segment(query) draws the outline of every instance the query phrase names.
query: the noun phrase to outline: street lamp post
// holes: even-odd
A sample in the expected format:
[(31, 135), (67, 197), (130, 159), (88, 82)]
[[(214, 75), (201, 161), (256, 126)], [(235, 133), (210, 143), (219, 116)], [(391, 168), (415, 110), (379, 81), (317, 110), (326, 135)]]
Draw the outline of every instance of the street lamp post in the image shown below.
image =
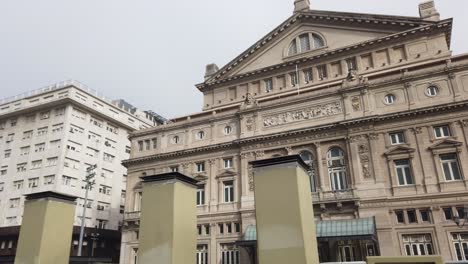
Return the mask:
[(464, 208), (463, 212), (463, 216), (458, 215), (458, 216), (453, 217), (453, 221), (456, 223), (458, 227), (463, 228), (468, 221), (468, 205), (465, 205)]
[(83, 187), (85, 190), (85, 198), (83, 206), (83, 211), (81, 221), (80, 234), (79, 239), (78, 252), (78, 256), (82, 256), (83, 236), (84, 236), (85, 218), (88, 199), (88, 193), (89, 191), (95, 183), (94, 179), (95, 175), (94, 169), (96, 169), (97, 165), (91, 165), (93, 166), (89, 166), (86, 170), (85, 186)]

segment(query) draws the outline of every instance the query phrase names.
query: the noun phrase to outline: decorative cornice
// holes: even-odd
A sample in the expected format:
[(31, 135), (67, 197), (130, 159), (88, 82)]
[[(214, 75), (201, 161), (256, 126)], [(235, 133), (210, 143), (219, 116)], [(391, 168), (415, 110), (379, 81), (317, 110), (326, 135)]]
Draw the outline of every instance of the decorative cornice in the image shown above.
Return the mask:
[(323, 131), (329, 131), (338, 128), (349, 128), (356, 125), (367, 123), (375, 123), (387, 120), (398, 119), (402, 117), (413, 117), (419, 115), (436, 112), (447, 111), (462, 108), (468, 108), (468, 101), (435, 106), (432, 106), (424, 108), (378, 116), (374, 116), (342, 121), (336, 123), (310, 128), (287, 131), (268, 135), (263, 135), (240, 139), (227, 143), (206, 146), (160, 154), (126, 160), (121, 163), (125, 166), (137, 163), (183, 156), (189, 155), (195, 153), (206, 152), (233, 147), (239, 148), (244, 145), (248, 145), (257, 142), (265, 142), (273, 140), (277, 140), (288, 137)]
[[(317, 60), (324, 58), (330, 58), (351, 50), (368, 50), (370, 46), (380, 45), (382, 43), (397, 39), (406, 38), (420, 34), (424, 34), (429, 31), (442, 29), (446, 31), (448, 36), (447, 37), (448, 46), (450, 46), (450, 31), (451, 33), (453, 19), (447, 19), (433, 23), (421, 23), (419, 27), (414, 28), (382, 37), (358, 43), (306, 57), (302, 57), (295, 60), (289, 61), (252, 71), (222, 79), (225, 74), (230, 71), (236, 66), (254, 53), (264, 45), (267, 42), (262, 40), (261, 45), (255, 45), (249, 50), (245, 52), (233, 61), (224, 67), (213, 77), (205, 82), (195, 86), (201, 91), (208, 87), (233, 80), (239, 80), (254, 75), (273, 71), (281, 68), (290, 67), (310, 61)], [(286, 23), (287, 27), (289, 27), (291, 23)]]

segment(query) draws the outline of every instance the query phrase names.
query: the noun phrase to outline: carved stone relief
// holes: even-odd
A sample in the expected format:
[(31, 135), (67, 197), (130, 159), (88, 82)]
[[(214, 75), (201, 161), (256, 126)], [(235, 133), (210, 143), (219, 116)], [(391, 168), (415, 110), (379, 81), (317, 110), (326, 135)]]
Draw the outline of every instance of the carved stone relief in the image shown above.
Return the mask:
[(295, 122), (334, 115), (342, 113), (342, 107), (341, 102), (337, 101), (337, 102), (320, 105), (306, 108), (297, 110), (289, 111), (285, 113), (276, 114), (263, 119), (263, 127), (273, 127)]
[(361, 105), (360, 98), (356, 96), (354, 97), (352, 97), (351, 102), (353, 110), (354, 111), (361, 111)]
[(370, 155), (369, 146), (367, 142), (357, 145), (359, 146), (358, 147), (359, 156), (362, 168), (362, 173), (365, 179), (366, 178), (370, 178), (372, 177), (370, 169)]
[(254, 121), (252, 117), (248, 117), (246, 120), (246, 124), (245, 122), (246, 128), (248, 131), (252, 131), (253, 129), (253, 127)]

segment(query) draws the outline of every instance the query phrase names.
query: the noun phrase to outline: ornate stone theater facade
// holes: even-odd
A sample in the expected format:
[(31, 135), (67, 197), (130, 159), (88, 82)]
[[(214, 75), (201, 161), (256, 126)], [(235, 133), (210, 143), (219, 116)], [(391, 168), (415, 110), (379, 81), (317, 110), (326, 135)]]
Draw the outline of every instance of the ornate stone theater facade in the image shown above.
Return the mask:
[(465, 260), (468, 256), (468, 233), (464, 227), (464, 206), (468, 200), (468, 55), (453, 56), (450, 50), (452, 19), (440, 19), (433, 1), (421, 3), (419, 9), (420, 17), (408, 17), (309, 10), (309, 1), (296, 0), (294, 14), (279, 26), (221, 69), (213, 64), (207, 66), (205, 81), (196, 87), (204, 94), (203, 111), (173, 120), (165, 125), (136, 132), (131, 135), (132, 157), (123, 164), (128, 167), (127, 194), (122, 244), (121, 263), (135, 263), (137, 258), (141, 189), (140, 176), (177, 171), (200, 180), (197, 194), (198, 216), (198, 234), (197, 263), (254, 263), (256, 240), (253, 177), (248, 161), (298, 153), (310, 167), (311, 191), (317, 226), (321, 262), (362, 260), (369, 255), (394, 256), (440, 254), (447, 260)]

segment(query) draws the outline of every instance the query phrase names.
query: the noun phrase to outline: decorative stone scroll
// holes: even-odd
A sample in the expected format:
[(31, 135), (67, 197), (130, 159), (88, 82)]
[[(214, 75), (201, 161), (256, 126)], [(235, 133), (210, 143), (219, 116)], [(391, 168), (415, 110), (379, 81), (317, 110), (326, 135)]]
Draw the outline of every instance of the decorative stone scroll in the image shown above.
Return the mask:
[(281, 113), (264, 118), (263, 123), (264, 127), (273, 127), (295, 122), (317, 118), (335, 115), (339, 114), (343, 112), (341, 102), (337, 101), (332, 103), (324, 104), (297, 110), (289, 111), (285, 113)]

